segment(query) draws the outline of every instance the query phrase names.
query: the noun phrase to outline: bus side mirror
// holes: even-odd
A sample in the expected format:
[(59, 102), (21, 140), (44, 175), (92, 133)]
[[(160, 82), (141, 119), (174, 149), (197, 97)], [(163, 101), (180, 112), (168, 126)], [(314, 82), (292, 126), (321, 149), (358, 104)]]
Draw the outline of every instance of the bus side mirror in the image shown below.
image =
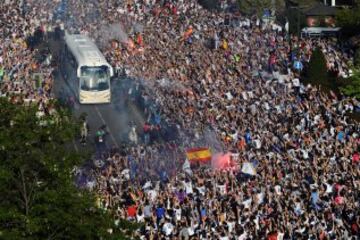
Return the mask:
[(109, 70), (110, 70), (109, 73), (110, 73), (110, 77), (113, 77), (114, 75), (114, 71), (112, 67), (110, 67)]

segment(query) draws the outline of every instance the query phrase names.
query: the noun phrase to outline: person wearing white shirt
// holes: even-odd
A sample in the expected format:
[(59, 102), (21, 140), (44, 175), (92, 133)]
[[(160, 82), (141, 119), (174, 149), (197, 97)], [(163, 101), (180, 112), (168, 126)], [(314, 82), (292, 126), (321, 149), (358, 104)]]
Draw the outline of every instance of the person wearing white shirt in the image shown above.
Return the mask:
[(171, 235), (174, 229), (174, 227), (172, 223), (170, 222), (166, 222), (163, 226), (162, 230), (165, 234), (167, 236)]
[(136, 219), (138, 223), (141, 223), (145, 221), (145, 217), (143, 212), (141, 211), (143, 210), (139, 210), (136, 216)]
[(204, 196), (206, 192), (206, 190), (205, 186), (198, 186), (200, 187), (196, 187), (199, 192), (202, 196)]
[(275, 189), (275, 193), (278, 195), (281, 195), (282, 194), (281, 190), (281, 186), (279, 185), (277, 185), (273, 188)]
[(294, 87), (295, 87), (299, 88), (300, 86), (300, 80), (298, 78), (294, 78), (292, 81)]
[(156, 190), (150, 189), (152, 190), (148, 190), (147, 193), (148, 196), (151, 202), (154, 202), (155, 201), (158, 194)]
[(177, 221), (181, 221), (182, 210), (181, 209), (179, 206), (176, 206), (174, 210), (175, 212), (175, 220)]
[(250, 198), (248, 198), (248, 199), (242, 202), (242, 204), (243, 204), (245, 209), (248, 208), (249, 210), (252, 202), (252, 199)]
[(191, 181), (187, 180), (182, 182), (186, 192), (186, 194), (192, 194), (193, 192), (193, 187)]
[(260, 149), (261, 147), (261, 141), (258, 139), (256, 139), (254, 140), (255, 146), (256, 149)]
[(242, 229), (240, 231), (240, 237), (239, 235), (238, 240), (246, 240), (247, 238), (248, 237), (246, 232)]

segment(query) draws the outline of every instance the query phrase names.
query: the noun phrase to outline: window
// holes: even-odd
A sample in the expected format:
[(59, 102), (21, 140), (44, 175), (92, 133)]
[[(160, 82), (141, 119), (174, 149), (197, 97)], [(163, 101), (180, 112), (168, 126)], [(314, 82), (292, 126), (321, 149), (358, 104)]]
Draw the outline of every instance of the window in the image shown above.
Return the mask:
[(81, 77), (80, 75), (81, 83), (81, 90), (90, 91), (101, 91), (109, 89), (109, 81), (110, 83), (109, 74), (109, 70), (107, 66), (92, 67), (88, 67), (84, 66), (85, 67), (81, 67)]

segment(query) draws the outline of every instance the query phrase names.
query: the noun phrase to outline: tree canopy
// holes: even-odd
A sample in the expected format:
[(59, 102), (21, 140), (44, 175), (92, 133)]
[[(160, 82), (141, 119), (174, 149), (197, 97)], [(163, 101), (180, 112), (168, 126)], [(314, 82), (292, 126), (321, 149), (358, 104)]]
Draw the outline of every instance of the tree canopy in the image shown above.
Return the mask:
[(360, 99), (360, 71), (359, 69), (355, 69), (353, 74), (349, 79), (349, 83), (343, 87), (341, 89), (342, 92), (347, 95), (351, 97), (355, 97), (359, 99)]
[(285, 1), (283, 0), (238, 0), (238, 4), (239, 8), (240, 11), (246, 14), (255, 14), (259, 17), (263, 15), (264, 11), (264, 9), (273, 9), (273, 8), (282, 10), (285, 5)]
[(342, 31), (345, 35), (350, 36), (352, 36), (360, 34), (360, 0), (355, 0), (355, 5), (353, 8), (349, 8), (343, 9), (339, 11), (338, 12), (336, 16), (337, 25), (341, 27), (342, 27)]
[[(73, 122), (69, 113), (61, 109), (57, 109), (56, 113), (51, 116), (39, 116), (35, 107), (26, 107), (10, 103), (7, 99), (0, 97), (0, 239), (117, 239), (125, 239), (121, 233), (115, 228), (113, 219), (109, 214), (96, 207), (94, 194), (83, 190), (77, 189), (73, 182), (71, 171), (73, 167), (82, 162), (82, 157), (69, 149), (67, 143), (73, 139), (77, 126)], [(113, 229), (113, 234), (108, 233), (108, 229)]]
[(310, 61), (308, 65), (309, 66), (307, 70), (305, 75), (306, 75), (305, 81), (312, 84), (325, 86), (325, 88), (330, 88), (328, 85), (330, 84), (328, 80), (328, 74), (326, 64), (326, 60), (324, 55), (321, 50), (318, 47), (312, 54)]

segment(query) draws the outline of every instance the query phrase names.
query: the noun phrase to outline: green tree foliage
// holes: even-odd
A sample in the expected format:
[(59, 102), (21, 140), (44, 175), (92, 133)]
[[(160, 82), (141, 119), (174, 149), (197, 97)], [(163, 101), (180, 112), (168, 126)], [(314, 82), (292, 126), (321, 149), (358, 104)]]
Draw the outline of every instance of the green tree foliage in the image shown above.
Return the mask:
[(285, 5), (285, 1), (283, 0), (238, 0), (238, 6), (240, 11), (248, 15), (255, 14), (260, 17), (263, 15), (264, 9), (272, 9), (274, 8), (278, 10), (280, 9), (282, 10)]
[[(73, 139), (77, 126), (73, 123), (69, 114), (58, 108), (56, 116), (40, 118), (36, 116), (37, 109), (33, 107), (27, 107), (11, 104), (6, 98), (0, 98), (0, 239), (34, 239), (38, 240), (45, 239), (125, 239), (113, 225), (112, 217), (95, 206), (95, 197), (89, 192), (79, 190), (74, 186), (71, 171), (73, 167), (81, 162), (81, 156), (66, 148), (66, 143)], [(111, 236), (107, 231), (110, 227), (115, 231)]]
[(353, 36), (359, 34), (360, 34), (360, 1), (358, 0), (353, 8), (339, 10), (336, 16), (337, 25), (341, 27), (342, 27), (342, 32), (347, 36)]
[(342, 87), (341, 88), (342, 93), (343, 93), (348, 96), (353, 97), (360, 99), (360, 70), (358, 69), (356, 70), (354, 70), (354, 72), (353, 76), (349, 78), (349, 82), (350, 81), (346, 86)]
[(332, 89), (332, 85), (336, 83), (335, 82), (329, 81), (329, 76), (327, 70), (325, 57), (321, 50), (318, 47), (313, 53), (310, 60), (307, 71), (306, 72), (306, 76), (305, 81), (314, 85), (321, 85), (326, 89)]
[(300, 32), (302, 28), (306, 27), (306, 17), (302, 12), (301, 10), (294, 8), (290, 8), (284, 13), (289, 23), (289, 33), (292, 34), (296, 35), (300, 34)]
[(354, 58), (354, 66), (359, 69), (360, 69), (360, 47), (356, 50)]

